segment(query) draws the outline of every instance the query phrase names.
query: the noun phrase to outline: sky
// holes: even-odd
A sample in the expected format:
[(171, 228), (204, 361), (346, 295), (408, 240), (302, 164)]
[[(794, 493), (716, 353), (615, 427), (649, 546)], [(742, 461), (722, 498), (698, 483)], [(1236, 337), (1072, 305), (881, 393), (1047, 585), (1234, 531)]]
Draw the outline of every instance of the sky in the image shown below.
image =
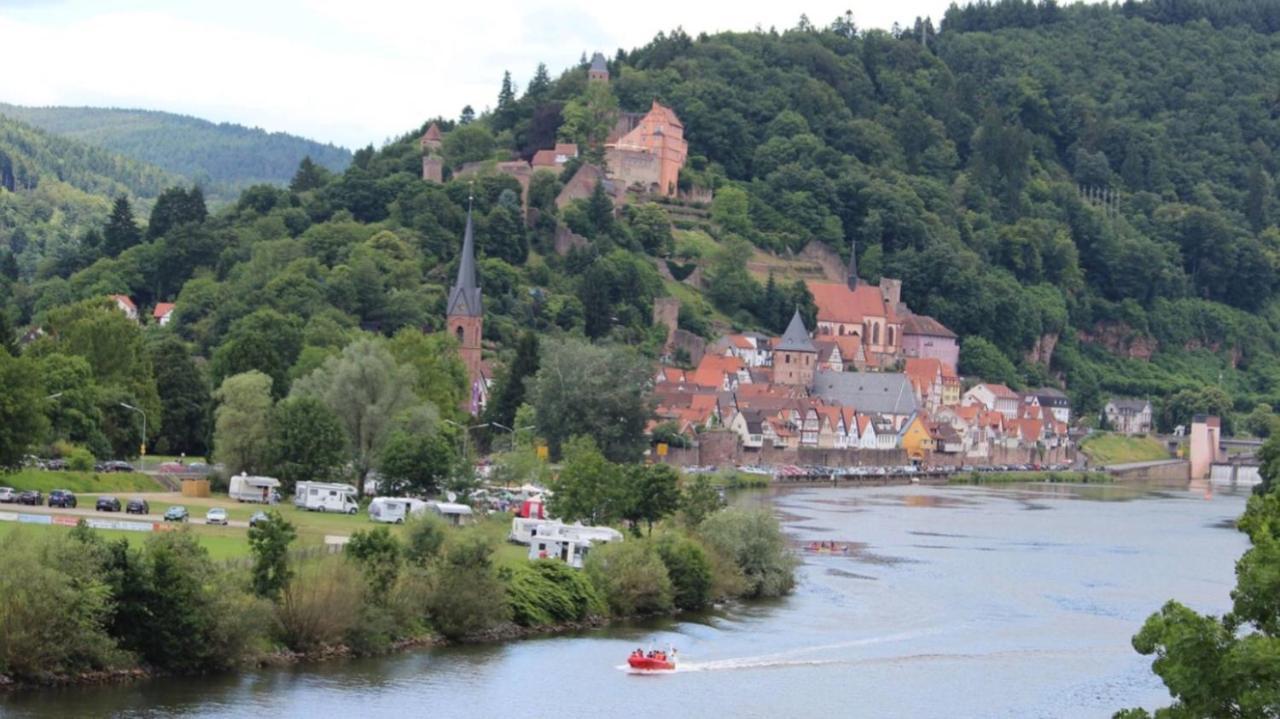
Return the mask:
[(479, 111), (494, 103), (504, 70), (510, 70), (519, 89), (543, 61), (554, 76), (597, 49), (612, 57), (618, 48), (631, 49), (647, 43), (656, 33), (680, 26), (689, 33), (793, 27), (802, 13), (821, 26), (850, 9), (859, 28), (888, 28), (895, 22), (909, 24), (918, 16), (932, 16), (936, 23), (952, 0), (801, 0), (795, 4), (770, 0), (735, 0), (731, 3), (651, 0), (629, 4), (596, 0), (487, 0), (483, 2), (366, 0), (0, 0), (0, 41), (8, 66), (0, 75), (0, 101), (24, 105), (108, 106), (160, 110), (291, 133), (352, 148), (381, 144), (435, 116), (456, 117), (465, 104)]

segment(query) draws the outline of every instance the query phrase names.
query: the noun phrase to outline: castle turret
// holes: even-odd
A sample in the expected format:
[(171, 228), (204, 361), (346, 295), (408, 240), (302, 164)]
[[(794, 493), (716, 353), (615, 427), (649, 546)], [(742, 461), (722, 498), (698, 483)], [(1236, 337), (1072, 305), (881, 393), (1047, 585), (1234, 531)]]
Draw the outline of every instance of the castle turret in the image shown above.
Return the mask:
[(588, 71), (588, 78), (589, 82), (603, 82), (607, 83), (609, 79), (609, 72), (606, 60), (602, 53), (596, 52), (593, 56)]

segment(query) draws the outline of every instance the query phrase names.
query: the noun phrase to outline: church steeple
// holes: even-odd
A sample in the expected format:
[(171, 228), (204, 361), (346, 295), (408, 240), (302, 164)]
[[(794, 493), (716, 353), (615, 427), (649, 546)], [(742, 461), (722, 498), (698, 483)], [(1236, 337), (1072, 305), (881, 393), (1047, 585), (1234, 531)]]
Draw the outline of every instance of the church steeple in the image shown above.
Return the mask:
[(856, 240), (851, 240), (850, 255), (847, 272), (847, 284), (850, 290), (856, 290), (858, 282), (858, 278), (856, 252)]
[(466, 223), (462, 251), (456, 281), (450, 292), (446, 311), (449, 316), (467, 316), (478, 317), (482, 315), (481, 302), (481, 293), (476, 279), (474, 237), (471, 209), (469, 205)]

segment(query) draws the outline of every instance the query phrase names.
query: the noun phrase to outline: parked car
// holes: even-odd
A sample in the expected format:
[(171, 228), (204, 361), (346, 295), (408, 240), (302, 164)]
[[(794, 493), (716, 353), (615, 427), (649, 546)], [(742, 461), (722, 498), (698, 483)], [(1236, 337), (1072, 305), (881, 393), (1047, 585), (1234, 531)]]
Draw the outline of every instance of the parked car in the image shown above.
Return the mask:
[(206, 524), (213, 525), (219, 525), (228, 526), (228, 515), (225, 509), (218, 507), (210, 508), (206, 513)]
[(177, 474), (186, 472), (186, 467), (178, 462), (163, 462), (155, 470), (162, 473)]
[(95, 511), (117, 512), (121, 511), (121, 503), (117, 497), (104, 495), (98, 498), (95, 507)]
[(20, 493), (17, 498), (17, 503), (25, 505), (38, 506), (43, 504), (43, 494), (38, 490), (28, 490)]
[(61, 471), (67, 469), (67, 462), (63, 459), (51, 459), (44, 462), (44, 468), (48, 470)]
[(52, 490), (48, 498), (48, 507), (75, 508), (77, 505), (77, 499), (75, 495), (68, 490), (57, 489)]
[(138, 498), (131, 498), (126, 505), (126, 513), (131, 514), (142, 514), (140, 515), (150, 514), (149, 504), (146, 500)]
[(4, 503), (8, 504), (17, 502), (18, 494), (13, 488), (7, 487), (0, 487), (0, 503)]
[(249, 518), (249, 527), (256, 527), (258, 524), (268, 522), (270, 518), (264, 511), (257, 511)]
[(175, 505), (168, 508), (163, 517), (164, 521), (188, 522), (189, 512), (185, 506)]
[(134, 472), (135, 468), (130, 463), (123, 461), (114, 460), (103, 463), (103, 472)]

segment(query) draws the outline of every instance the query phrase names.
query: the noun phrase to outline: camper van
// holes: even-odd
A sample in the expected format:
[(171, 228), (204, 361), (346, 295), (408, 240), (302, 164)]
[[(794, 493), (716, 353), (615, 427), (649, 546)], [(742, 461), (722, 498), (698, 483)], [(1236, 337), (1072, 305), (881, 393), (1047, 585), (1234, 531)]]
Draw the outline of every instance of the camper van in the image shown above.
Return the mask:
[(273, 497), (278, 498), (278, 489), (280, 485), (280, 481), (274, 478), (268, 477), (248, 476), (243, 473), (231, 478), (229, 488), (229, 497), (240, 502), (264, 503), (272, 503)]
[(355, 515), (358, 510), (357, 495), (355, 487), (345, 484), (313, 482), (298, 482), (295, 489), (294, 503), (298, 508), (313, 511), (345, 513)]
[(437, 501), (428, 503), (428, 507), (451, 525), (458, 526), (468, 524), (472, 518), (473, 514), (471, 507), (461, 504), (450, 502), (441, 502)]
[(371, 502), (368, 509), (371, 521), (378, 522), (399, 524), (414, 516), (422, 514), (427, 508), (427, 503), (418, 499), (398, 497), (376, 497)]
[(596, 526), (585, 526), (579, 523), (568, 525), (559, 520), (538, 519), (515, 517), (512, 521), (512, 527), (507, 539), (514, 543), (528, 545), (538, 538), (556, 538), (569, 537), (580, 540), (586, 540), (591, 542), (604, 543), (624, 540), (622, 533), (610, 527)]

